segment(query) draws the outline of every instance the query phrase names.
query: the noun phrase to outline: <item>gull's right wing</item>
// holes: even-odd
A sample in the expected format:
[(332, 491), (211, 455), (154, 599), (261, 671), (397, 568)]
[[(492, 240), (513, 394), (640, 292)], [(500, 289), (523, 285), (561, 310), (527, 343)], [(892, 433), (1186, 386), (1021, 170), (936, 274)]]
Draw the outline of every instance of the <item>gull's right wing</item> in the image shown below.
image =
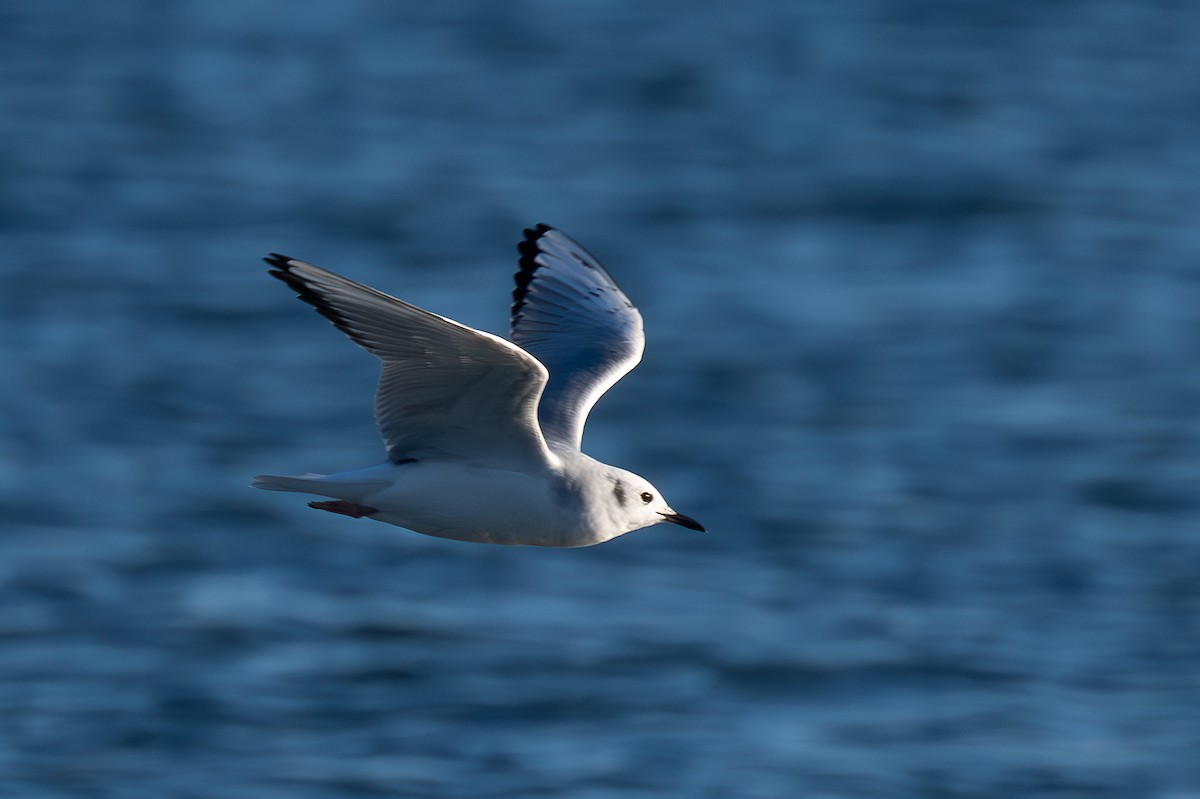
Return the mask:
[(549, 379), (537, 413), (543, 433), (550, 443), (579, 449), (587, 416), (600, 396), (639, 363), (644, 347), (642, 317), (601, 264), (580, 245), (559, 230), (541, 224), (524, 231), (526, 237), (518, 246), (520, 257), (511, 316), (511, 340), (536, 358), (549, 370)]

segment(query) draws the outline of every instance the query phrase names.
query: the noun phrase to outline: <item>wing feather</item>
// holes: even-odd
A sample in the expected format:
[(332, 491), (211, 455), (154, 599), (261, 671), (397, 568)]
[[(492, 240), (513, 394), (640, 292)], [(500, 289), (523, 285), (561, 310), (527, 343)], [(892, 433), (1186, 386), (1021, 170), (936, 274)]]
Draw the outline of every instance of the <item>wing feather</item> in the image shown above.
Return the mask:
[(524, 240), (518, 244), (520, 258), (513, 298), (510, 339), (541, 362), (549, 370), (549, 379), (537, 411), (544, 436), (551, 444), (579, 449), (587, 416), (600, 396), (639, 363), (645, 345), (641, 316), (598, 260), (567, 235), (544, 224), (525, 230)]
[(390, 459), (456, 457), (510, 464), (515, 461), (548, 463), (555, 459), (548, 449), (537, 420), (537, 406), (547, 380), (547, 369), (528, 353), (501, 338), (465, 326), (305, 262), (274, 254), (264, 260), (273, 267), (271, 274), (285, 282), (348, 337), (382, 360), (382, 373), (375, 400), (375, 413)]

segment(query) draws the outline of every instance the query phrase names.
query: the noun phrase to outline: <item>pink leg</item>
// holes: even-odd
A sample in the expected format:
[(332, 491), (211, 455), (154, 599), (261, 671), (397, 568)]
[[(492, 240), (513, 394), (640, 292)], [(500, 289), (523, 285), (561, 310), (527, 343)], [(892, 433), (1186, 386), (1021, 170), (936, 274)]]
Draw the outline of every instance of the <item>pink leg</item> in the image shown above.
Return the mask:
[(346, 501), (338, 500), (333, 501), (310, 502), (309, 507), (355, 518), (361, 518), (378, 512), (378, 509)]

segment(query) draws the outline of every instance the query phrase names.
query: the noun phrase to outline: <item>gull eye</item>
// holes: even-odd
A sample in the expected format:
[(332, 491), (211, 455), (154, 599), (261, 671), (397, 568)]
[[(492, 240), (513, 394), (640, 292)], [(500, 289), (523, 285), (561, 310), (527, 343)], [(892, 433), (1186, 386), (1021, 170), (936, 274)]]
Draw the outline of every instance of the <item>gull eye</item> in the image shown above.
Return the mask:
[(647, 504), (651, 502), (653, 498), (652, 494), (648, 492), (643, 492), (639, 495), (642, 501)]

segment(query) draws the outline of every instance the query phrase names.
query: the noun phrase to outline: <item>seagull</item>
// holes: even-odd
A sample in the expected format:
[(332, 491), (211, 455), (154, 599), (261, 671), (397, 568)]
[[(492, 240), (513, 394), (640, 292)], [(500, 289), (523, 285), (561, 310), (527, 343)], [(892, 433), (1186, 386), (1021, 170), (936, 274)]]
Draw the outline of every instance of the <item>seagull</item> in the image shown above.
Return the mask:
[(509, 341), (443, 317), (309, 263), (274, 253), (263, 259), (280, 279), (353, 341), (380, 359), (383, 368), (375, 397), (375, 414), (387, 451), (386, 463), (347, 472), (293, 476), (258, 475), (251, 485), (260, 489), (306, 493), (331, 498), (308, 503), (311, 508), (355, 518), (367, 518), (435, 537), (491, 544), (586, 547), (665, 521), (703, 532), (702, 524), (672, 509), (655, 487), (638, 474), (597, 461), (580, 451), (586, 417), (599, 398), (640, 362), (644, 347), (642, 316), (595, 257), (560, 230), (541, 224), (524, 230), (511, 312)]

